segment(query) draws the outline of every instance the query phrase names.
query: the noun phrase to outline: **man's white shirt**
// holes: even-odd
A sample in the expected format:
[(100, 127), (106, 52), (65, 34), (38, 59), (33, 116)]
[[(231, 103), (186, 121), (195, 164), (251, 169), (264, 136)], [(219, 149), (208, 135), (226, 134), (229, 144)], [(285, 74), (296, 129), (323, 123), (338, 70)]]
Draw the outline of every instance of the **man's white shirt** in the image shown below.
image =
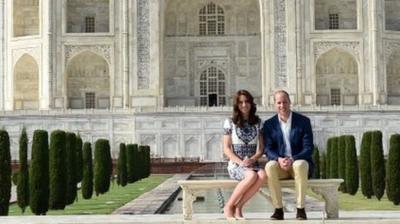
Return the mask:
[(292, 119), (292, 114), (291, 110), (288, 118), (286, 122), (282, 121), (279, 115), (278, 116), (279, 121), (285, 144), (285, 156), (290, 157), (292, 157), (292, 152), (290, 142), (290, 135)]

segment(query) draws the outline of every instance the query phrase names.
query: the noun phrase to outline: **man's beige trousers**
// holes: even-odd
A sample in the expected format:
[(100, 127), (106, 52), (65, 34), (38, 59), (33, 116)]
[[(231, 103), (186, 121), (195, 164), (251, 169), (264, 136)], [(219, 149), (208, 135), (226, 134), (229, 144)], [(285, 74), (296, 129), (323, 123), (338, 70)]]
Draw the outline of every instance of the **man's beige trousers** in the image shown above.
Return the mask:
[(307, 161), (303, 160), (297, 160), (293, 162), (292, 168), (287, 171), (281, 169), (278, 162), (274, 160), (267, 162), (265, 169), (268, 177), (267, 182), (268, 180), (268, 185), (272, 200), (272, 203), (275, 208), (283, 208), (282, 197), (281, 185), (279, 180), (282, 179), (294, 178), (295, 182), (295, 186), (297, 202), (297, 208), (304, 208), (305, 204), (305, 197), (307, 188), (308, 176), (308, 172), (309, 166)]

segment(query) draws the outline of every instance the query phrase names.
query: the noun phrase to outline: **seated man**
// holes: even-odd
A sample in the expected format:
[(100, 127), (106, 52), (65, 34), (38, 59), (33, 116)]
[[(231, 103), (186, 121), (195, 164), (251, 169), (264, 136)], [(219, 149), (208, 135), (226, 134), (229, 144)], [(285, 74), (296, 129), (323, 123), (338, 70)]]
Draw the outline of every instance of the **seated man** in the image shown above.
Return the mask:
[(275, 211), (271, 218), (274, 220), (283, 220), (284, 218), (282, 199), (282, 195), (280, 183), (280, 179), (294, 178), (297, 202), (297, 213), (296, 218), (300, 220), (307, 219), (305, 208), (305, 196), (307, 188), (308, 177), (311, 173), (314, 165), (312, 160), (313, 144), (313, 136), (310, 119), (298, 113), (291, 111), (289, 94), (283, 90), (277, 90), (274, 95), (274, 103), (277, 114), (265, 122), (263, 126), (264, 136), (265, 153), (269, 160), (266, 165), (265, 169), (268, 177), (268, 184), (271, 195), (272, 201)]

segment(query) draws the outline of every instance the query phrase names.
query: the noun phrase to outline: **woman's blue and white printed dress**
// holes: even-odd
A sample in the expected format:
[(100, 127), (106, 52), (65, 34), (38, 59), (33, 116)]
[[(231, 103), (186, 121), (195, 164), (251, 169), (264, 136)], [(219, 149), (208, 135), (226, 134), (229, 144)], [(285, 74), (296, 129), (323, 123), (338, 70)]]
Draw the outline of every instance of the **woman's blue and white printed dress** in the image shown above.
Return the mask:
[[(237, 126), (233, 123), (232, 119), (226, 119), (224, 123), (224, 135), (230, 135), (232, 140), (232, 150), (240, 159), (249, 158), (255, 154), (259, 143), (258, 139), (262, 129), (262, 122), (255, 125), (250, 125), (246, 122), (242, 128)], [(252, 168), (240, 166), (236, 163), (230, 160), (227, 167), (230, 177), (239, 181), (244, 179), (246, 170), (257, 170), (261, 168), (256, 162)]]

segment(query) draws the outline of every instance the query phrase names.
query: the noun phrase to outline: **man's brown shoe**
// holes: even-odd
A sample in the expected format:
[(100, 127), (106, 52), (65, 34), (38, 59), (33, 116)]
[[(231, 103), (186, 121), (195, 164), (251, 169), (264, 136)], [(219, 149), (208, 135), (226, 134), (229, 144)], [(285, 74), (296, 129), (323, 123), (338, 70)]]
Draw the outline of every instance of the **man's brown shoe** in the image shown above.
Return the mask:
[(276, 208), (274, 212), (270, 218), (273, 220), (282, 220), (284, 219), (284, 215), (283, 208)]
[(296, 217), (297, 220), (307, 220), (307, 216), (304, 208), (297, 208), (297, 212)]

